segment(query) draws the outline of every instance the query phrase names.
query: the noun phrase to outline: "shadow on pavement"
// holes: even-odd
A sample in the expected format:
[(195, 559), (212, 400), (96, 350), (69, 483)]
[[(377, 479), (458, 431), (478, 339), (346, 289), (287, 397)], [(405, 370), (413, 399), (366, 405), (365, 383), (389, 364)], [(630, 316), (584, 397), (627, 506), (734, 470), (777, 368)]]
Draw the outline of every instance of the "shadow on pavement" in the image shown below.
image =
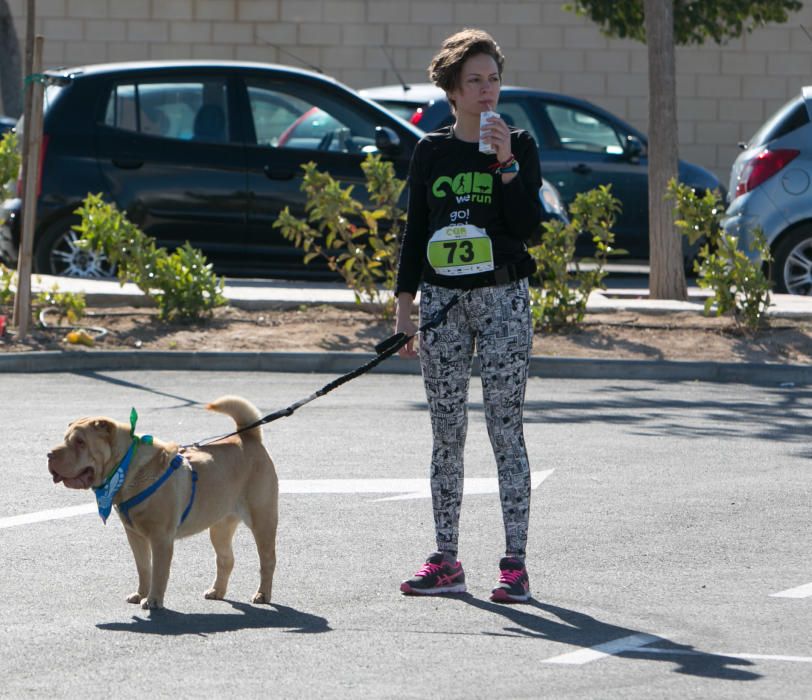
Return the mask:
[(108, 631), (171, 636), (196, 635), (200, 636), (251, 629), (276, 629), (297, 633), (321, 633), (331, 631), (328, 622), (325, 618), (300, 611), (290, 607), (274, 604), (269, 607), (262, 607), (231, 601), (225, 601), (243, 615), (208, 613), (183, 613), (165, 609), (150, 611), (147, 618), (133, 616), (131, 623), (117, 622), (96, 624), (97, 629)]
[(89, 370), (85, 371), (75, 371), (76, 375), (81, 376), (98, 381), (108, 383), (116, 387), (135, 389), (166, 398), (178, 400), (181, 404), (175, 408), (180, 408), (192, 406), (202, 406), (203, 404), (198, 401), (179, 395), (163, 392), (140, 383), (132, 382), (119, 378), (110, 376), (98, 371)]
[[(533, 600), (526, 604), (514, 606), (492, 603), (467, 594), (456, 598), (476, 608), (503, 616), (515, 626), (504, 627), (504, 635), (544, 639), (585, 649), (589, 649), (630, 637), (644, 635), (641, 631), (602, 622), (586, 614)], [(676, 673), (723, 680), (750, 681), (760, 679), (761, 675), (739, 667), (752, 666), (752, 662), (741, 658), (700, 651), (689, 645), (678, 644), (660, 636), (646, 635), (651, 637), (650, 641), (623, 649), (622, 643), (617, 651), (610, 652), (614, 656), (650, 661), (667, 662), (677, 665)], [(527, 608), (535, 608), (537, 612), (529, 612)]]
[[(718, 436), (722, 426), (726, 437), (758, 438), (782, 443), (807, 442), (809, 430), (808, 423), (809, 412), (812, 407), (812, 391), (801, 388), (764, 388), (750, 400), (732, 402), (724, 398), (715, 401), (697, 400), (689, 394), (678, 396), (668, 393), (658, 394), (653, 387), (608, 385), (599, 388), (589, 398), (572, 401), (558, 400), (554, 397), (541, 401), (527, 401), (525, 405), (524, 423), (566, 424), (571, 425), (597, 423), (628, 427), (651, 434), (662, 434), (693, 439)], [(469, 405), (471, 411), (482, 411), (482, 403)]]

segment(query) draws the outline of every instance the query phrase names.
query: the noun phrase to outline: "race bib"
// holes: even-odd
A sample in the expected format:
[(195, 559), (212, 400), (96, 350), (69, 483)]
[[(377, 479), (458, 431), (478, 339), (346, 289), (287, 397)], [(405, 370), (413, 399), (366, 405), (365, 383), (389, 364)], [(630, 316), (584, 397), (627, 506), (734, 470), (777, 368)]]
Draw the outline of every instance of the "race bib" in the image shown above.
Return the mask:
[(485, 230), (470, 224), (458, 224), (445, 227), (436, 231), (429, 241), (427, 248), (427, 256), (429, 263), (437, 274), (450, 276), (465, 275), (494, 270), (492, 243)]

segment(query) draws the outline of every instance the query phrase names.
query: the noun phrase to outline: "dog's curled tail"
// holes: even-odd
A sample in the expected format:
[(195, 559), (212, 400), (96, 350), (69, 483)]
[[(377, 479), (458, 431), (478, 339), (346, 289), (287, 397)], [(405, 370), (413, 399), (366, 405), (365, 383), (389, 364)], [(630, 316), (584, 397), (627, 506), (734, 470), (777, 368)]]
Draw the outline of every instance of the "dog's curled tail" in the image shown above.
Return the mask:
[[(237, 396), (230, 395), (223, 396), (206, 405), (207, 409), (228, 415), (235, 421), (238, 430), (257, 421), (262, 417), (258, 409), (251, 403), (245, 399)], [(254, 438), (262, 441), (262, 436), (261, 427), (257, 427), (243, 433), (242, 437)]]

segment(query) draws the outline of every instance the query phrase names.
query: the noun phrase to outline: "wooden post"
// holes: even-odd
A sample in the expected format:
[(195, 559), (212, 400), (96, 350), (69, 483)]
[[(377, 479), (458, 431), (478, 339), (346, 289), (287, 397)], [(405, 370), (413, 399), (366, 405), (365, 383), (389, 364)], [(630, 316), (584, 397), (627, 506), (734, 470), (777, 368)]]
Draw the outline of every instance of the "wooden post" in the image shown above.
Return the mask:
[(678, 134), (676, 108), (676, 78), (674, 36), (674, 0), (645, 0), (645, 18), (649, 73), (649, 130), (648, 155), (650, 271), (649, 280), (650, 298), (655, 299), (687, 300), (687, 291), (683, 263), (682, 236), (674, 226), (673, 203), (665, 200), (669, 180), (678, 176)]
[[(15, 312), (14, 323), (17, 327), (17, 338), (21, 339), (27, 336), (31, 322), (31, 284), (33, 241), (36, 219), (36, 209), (38, 196), (39, 166), (42, 138), (43, 95), (44, 85), (38, 80), (29, 80), (29, 90), (31, 94), (31, 112), (25, 118), (24, 138), (28, 145), (28, 156), (23, 168), (24, 177), (22, 229), (17, 274), (17, 293), (15, 299)], [(34, 43), (33, 74), (39, 74), (42, 70), (43, 36), (37, 36)]]

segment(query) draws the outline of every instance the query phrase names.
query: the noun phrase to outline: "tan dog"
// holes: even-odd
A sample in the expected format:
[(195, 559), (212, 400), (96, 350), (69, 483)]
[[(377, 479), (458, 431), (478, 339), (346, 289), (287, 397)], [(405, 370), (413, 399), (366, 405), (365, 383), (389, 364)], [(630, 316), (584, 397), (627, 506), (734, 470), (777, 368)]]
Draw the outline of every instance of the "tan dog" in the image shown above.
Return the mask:
[[(113, 499), (125, 528), (138, 570), (138, 590), (126, 599), (131, 603), (140, 603), (143, 609), (162, 608), (169, 574), (175, 539), (192, 535), (208, 528), (216, 554), (216, 579), (204, 596), (209, 599), (223, 599), (234, 562), (232, 539), (239, 521), (245, 522), (254, 535), (260, 561), (260, 582), (253, 603), (270, 603), (276, 559), (275, 546), (278, 515), (278, 482), (274, 464), (263, 446), (261, 428), (257, 427), (206, 447), (189, 449), (178, 457), (179, 445), (154, 440), (151, 444), (142, 440), (137, 446), (121, 488)], [(99, 489), (117, 469), (134, 443), (130, 426), (102, 417), (78, 419), (70, 425), (61, 444), (48, 453), (48, 465), (54, 481), (75, 489)], [(257, 409), (245, 399), (225, 395), (206, 407), (231, 416), (239, 427), (250, 425), (262, 417)], [(145, 499), (125, 511), (126, 504), (157, 483), (163, 476), (166, 480)]]

